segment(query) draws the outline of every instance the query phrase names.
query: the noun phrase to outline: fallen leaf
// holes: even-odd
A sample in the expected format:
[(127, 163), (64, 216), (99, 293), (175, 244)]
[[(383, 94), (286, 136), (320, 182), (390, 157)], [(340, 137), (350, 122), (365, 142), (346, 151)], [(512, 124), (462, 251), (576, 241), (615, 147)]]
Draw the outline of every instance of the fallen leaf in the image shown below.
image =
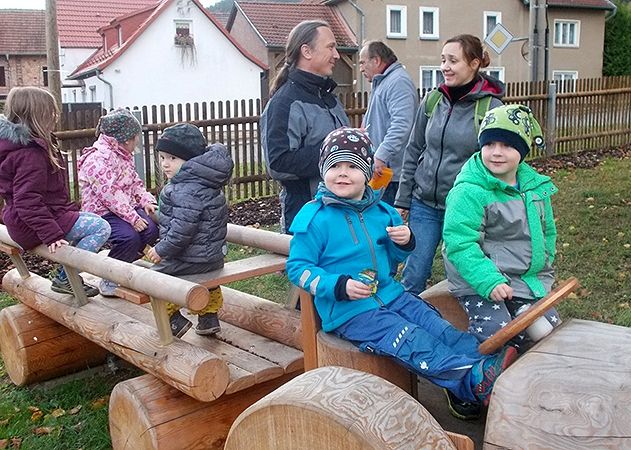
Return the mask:
[(594, 202), (594, 197), (589, 197), (584, 201), (589, 202)]
[(631, 248), (631, 244), (627, 244), (629, 243), (623, 245), (623, 247), (627, 249)]
[(98, 399), (94, 400), (91, 404), (92, 409), (99, 409), (107, 405), (109, 398), (109, 396), (105, 396)]
[(570, 246), (570, 244), (568, 243), (564, 243), (563, 242), (562, 247), (566, 248)]
[(32, 412), (35, 412), (40, 411), (40, 408), (33, 406), (28, 406), (27, 409)]
[(17, 449), (21, 448), (22, 442), (22, 438), (16, 437), (12, 437), (11, 440), (11, 447), (15, 449)]
[(36, 421), (40, 419), (43, 415), (42, 411), (38, 410), (32, 413), (31, 419), (32, 421)]
[(76, 406), (70, 410), (68, 412), (69, 415), (75, 415), (82, 409), (82, 405), (78, 405)]
[(39, 436), (42, 435), (47, 435), (53, 432), (55, 428), (51, 427), (38, 427), (33, 429), (33, 433)]
[(576, 293), (572, 292), (567, 295), (568, 300), (569, 299), (577, 299), (578, 297), (578, 295)]
[(1, 420), (0, 421), (0, 426), (4, 426), (8, 424), (9, 420), (10, 419), (3, 419)]
[(57, 408), (51, 412), (51, 415), (56, 418), (63, 416), (67, 413), (66, 412), (65, 410), (61, 408)]
[(6, 449), (8, 445), (9, 442), (8, 439), (0, 439), (0, 449)]
[(625, 233), (623, 232), (618, 232), (617, 235), (619, 237), (624, 237), (625, 235)]

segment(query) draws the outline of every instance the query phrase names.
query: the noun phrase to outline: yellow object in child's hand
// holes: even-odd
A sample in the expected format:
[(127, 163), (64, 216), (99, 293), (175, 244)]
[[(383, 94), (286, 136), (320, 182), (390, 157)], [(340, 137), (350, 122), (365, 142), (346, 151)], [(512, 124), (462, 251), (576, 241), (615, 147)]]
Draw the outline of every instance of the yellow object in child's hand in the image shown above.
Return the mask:
[(375, 170), (371, 179), (368, 184), (372, 189), (376, 190), (384, 188), (389, 184), (393, 176), (393, 172), (392, 168), (388, 167), (384, 167), (380, 176)]

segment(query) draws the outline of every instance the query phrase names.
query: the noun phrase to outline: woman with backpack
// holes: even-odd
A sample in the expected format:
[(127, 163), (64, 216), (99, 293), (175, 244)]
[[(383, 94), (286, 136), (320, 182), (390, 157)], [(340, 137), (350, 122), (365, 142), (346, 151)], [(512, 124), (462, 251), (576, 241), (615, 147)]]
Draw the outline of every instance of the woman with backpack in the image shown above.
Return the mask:
[(408, 222), (416, 238), (416, 249), (407, 259), (403, 273), (402, 283), (407, 290), (417, 295), (423, 291), (430, 276), (435, 253), (441, 238), (446, 197), (463, 165), (478, 148), (477, 132), (481, 121), (487, 110), (502, 105), (501, 99), (505, 91), (503, 83), (480, 72), (480, 68), (489, 66), (490, 58), (477, 37), (465, 34), (450, 38), (444, 45), (441, 56), (441, 69), (445, 81), (435, 90), (427, 93), (421, 103), (416, 116), (409, 143), (404, 154), (399, 187), (394, 205)]

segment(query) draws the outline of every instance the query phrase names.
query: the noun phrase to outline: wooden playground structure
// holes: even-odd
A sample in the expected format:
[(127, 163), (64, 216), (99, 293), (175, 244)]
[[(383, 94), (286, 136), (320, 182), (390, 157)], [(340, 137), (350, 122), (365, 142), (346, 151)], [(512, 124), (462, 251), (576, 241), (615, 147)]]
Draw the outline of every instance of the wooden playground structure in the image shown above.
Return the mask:
[[(76, 296), (53, 293), (49, 281), (29, 271), (4, 226), (0, 226), (0, 250), (10, 255), (15, 267), (2, 280), (3, 288), (22, 303), (0, 310), (0, 350), (10, 379), (19, 386), (41, 381), (103, 363), (109, 351), (142, 369), (146, 374), (117, 384), (111, 394), (109, 412), (110, 432), (114, 449), (358, 449), (475, 448), (468, 436), (446, 432), (421, 404), (416, 377), (386, 358), (361, 353), (354, 346), (322, 331), (309, 294), (300, 292), (301, 311), (223, 286), (227, 283), (284, 270), (290, 236), (229, 224), (227, 241), (262, 249), (269, 253), (228, 263), (221, 269), (205, 274), (177, 278), (67, 246), (51, 255), (43, 245), (33, 250), (36, 254), (64, 265), (73, 286), (80, 286), (78, 273), (92, 285), (105, 277), (120, 284), (116, 299), (97, 296), (88, 300), (80, 287)], [(586, 321), (569, 320), (539, 342), (498, 378), (488, 412), (483, 448), (631, 448), (631, 332), (626, 328)], [(171, 336), (165, 301), (198, 310), (208, 302), (207, 288), (221, 286), (225, 302), (220, 314), (223, 330), (211, 339), (189, 332), (181, 339)], [(483, 353), (492, 353), (577, 286), (572, 278), (480, 346)], [(467, 317), (442, 282), (422, 294), (456, 327), (466, 328)]]

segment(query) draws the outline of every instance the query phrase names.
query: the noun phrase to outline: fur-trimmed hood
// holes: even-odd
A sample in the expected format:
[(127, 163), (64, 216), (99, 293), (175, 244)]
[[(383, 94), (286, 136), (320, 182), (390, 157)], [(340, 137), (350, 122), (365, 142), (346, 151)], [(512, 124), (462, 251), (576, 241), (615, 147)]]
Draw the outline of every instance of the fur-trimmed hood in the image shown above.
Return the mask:
[(23, 147), (33, 140), (29, 128), (22, 124), (10, 122), (5, 116), (0, 114), (0, 149), (12, 147)]

